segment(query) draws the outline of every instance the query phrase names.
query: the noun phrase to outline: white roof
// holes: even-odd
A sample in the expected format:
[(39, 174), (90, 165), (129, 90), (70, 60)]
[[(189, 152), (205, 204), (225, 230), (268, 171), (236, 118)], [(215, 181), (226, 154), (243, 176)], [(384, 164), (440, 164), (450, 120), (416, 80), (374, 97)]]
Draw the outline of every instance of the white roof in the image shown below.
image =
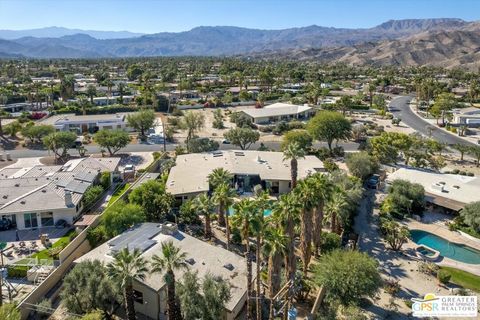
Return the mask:
[(399, 179), (405, 180), (422, 185), (427, 193), (466, 204), (473, 202), (480, 201), (480, 178), (458, 175), (437, 173), (425, 170), (410, 168), (402, 168), (388, 175), (387, 180), (392, 181)]
[[(213, 170), (220, 167), (224, 168), (233, 174), (244, 175), (259, 175), (262, 180), (275, 180), (288, 181), (291, 179), (290, 166), (290, 161), (283, 161), (284, 156), (282, 152), (234, 150), (203, 153), (187, 154), (177, 156), (176, 164), (171, 170), (167, 182), (167, 191), (174, 195), (204, 192), (209, 190), (208, 176)], [(302, 179), (313, 173), (324, 169), (323, 162), (314, 156), (308, 156), (298, 160), (298, 178)]]
[[(246, 292), (246, 264), (244, 258), (232, 252), (226, 250), (221, 247), (215, 246), (179, 231), (176, 231), (170, 234), (160, 231), (163, 226), (153, 223), (143, 223), (129, 230), (94, 249), (81, 257), (74, 262), (77, 263), (88, 260), (98, 260), (107, 264), (113, 260), (111, 249), (117, 238), (128, 236), (129, 243), (134, 243), (137, 238), (141, 238), (143, 233), (150, 228), (154, 227), (158, 227), (160, 233), (150, 238), (154, 244), (144, 251), (142, 255), (149, 263), (154, 254), (161, 256), (161, 245), (163, 242), (170, 241), (183, 252), (186, 253), (186, 260), (193, 259), (194, 263), (189, 265), (189, 269), (193, 271), (197, 271), (200, 278), (209, 273), (223, 278), (229, 281), (231, 285), (231, 299), (226, 305), (227, 310), (232, 311), (235, 307), (243, 298)], [(143, 283), (149, 287), (157, 291), (164, 287), (164, 274), (156, 273), (149, 273)], [(184, 271), (178, 270), (176, 273), (176, 279), (181, 279)], [(223, 266), (230, 263), (233, 267), (232, 271)], [(255, 270), (255, 264), (251, 267)]]
[(275, 104), (268, 105), (263, 108), (246, 109), (242, 111), (253, 118), (260, 118), (278, 116), (291, 115), (295, 115), (312, 109), (311, 107), (304, 105), (295, 105), (283, 103), (273, 103)]

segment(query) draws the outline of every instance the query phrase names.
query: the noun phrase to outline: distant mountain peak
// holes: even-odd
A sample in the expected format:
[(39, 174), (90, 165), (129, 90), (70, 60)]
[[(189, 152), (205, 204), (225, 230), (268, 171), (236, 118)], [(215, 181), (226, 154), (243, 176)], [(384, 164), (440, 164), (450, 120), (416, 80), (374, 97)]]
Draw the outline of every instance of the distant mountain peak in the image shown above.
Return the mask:
[(453, 27), (460, 27), (464, 26), (469, 23), (459, 18), (432, 18), (430, 19), (409, 19), (393, 20), (389, 20), (373, 28), (375, 29), (390, 30), (426, 30), (440, 27), (444, 28)]

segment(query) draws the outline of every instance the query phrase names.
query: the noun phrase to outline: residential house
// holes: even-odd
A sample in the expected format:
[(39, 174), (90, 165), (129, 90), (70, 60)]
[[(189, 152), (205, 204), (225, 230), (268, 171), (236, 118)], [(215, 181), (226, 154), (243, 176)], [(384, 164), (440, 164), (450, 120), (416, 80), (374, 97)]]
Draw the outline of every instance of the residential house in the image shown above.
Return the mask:
[(460, 109), (456, 109), (452, 111), (453, 119), (452, 124), (455, 125), (463, 125), (469, 127), (476, 127), (480, 126), (480, 109), (475, 107), (468, 107), (466, 108)]
[(387, 176), (387, 185), (398, 179), (406, 180), (412, 183), (417, 183), (423, 186), (425, 190), (425, 198), (426, 202), (441, 208), (448, 212), (458, 212), (467, 204), (473, 202), (480, 201), (480, 179), (477, 177), (464, 176), (460, 175), (439, 173), (423, 169), (413, 168), (405, 167), (407, 168), (401, 168), (392, 173)]
[[(167, 182), (167, 191), (174, 195), (179, 202), (193, 197), (201, 193), (210, 191), (208, 176), (215, 168), (224, 168), (234, 175), (232, 184), (239, 194), (251, 194), (255, 185), (260, 185), (264, 190), (268, 190), (273, 196), (291, 191), (291, 176), (290, 161), (284, 159), (283, 152), (253, 151), (246, 150), (242, 151), (228, 150), (230, 151), (220, 151), (180, 155), (176, 159), (176, 165), (171, 169)], [(298, 178), (302, 179), (316, 172), (325, 172), (323, 162), (316, 157), (308, 155), (304, 158), (298, 159)]]
[(299, 120), (305, 120), (309, 118), (315, 114), (315, 110), (311, 107), (307, 105), (295, 105), (283, 103), (273, 103), (275, 104), (268, 105), (262, 108), (254, 108), (242, 110), (242, 112), (248, 116), (254, 124), (266, 124), (274, 122), (282, 121)]
[[(163, 243), (170, 241), (186, 255), (185, 261), (191, 271), (196, 272), (201, 279), (206, 273), (228, 280), (231, 286), (231, 299), (225, 304), (225, 314), (219, 319), (236, 319), (244, 308), (247, 296), (246, 279), (246, 266), (244, 258), (219, 246), (215, 246), (191, 236), (178, 230), (175, 224), (142, 223), (128, 230), (77, 259), (75, 263), (98, 260), (106, 264), (114, 261), (114, 254), (125, 248), (132, 250), (137, 249), (142, 252), (141, 257), (150, 262), (153, 255), (162, 255), (161, 247)], [(167, 320), (167, 290), (164, 278), (165, 272), (159, 273), (148, 272), (144, 280), (135, 280), (133, 286), (135, 297), (135, 310), (151, 319)], [(174, 270), (177, 281), (181, 279), (186, 270)], [(254, 262), (251, 270), (255, 270)]]
[(120, 129), (129, 131), (132, 130), (128, 127), (126, 118), (127, 114), (108, 114), (86, 115), (64, 114), (52, 116), (41, 121), (41, 124), (53, 125), (57, 131), (72, 131), (80, 135), (85, 132), (94, 133), (102, 129)]
[(118, 167), (121, 158), (83, 158), (70, 161), (63, 166), (45, 166), (41, 165), (28, 168), (6, 168), (0, 171), (0, 216), (15, 223), (18, 229), (31, 229), (52, 226), (59, 220), (64, 220), (70, 224), (81, 214), (84, 208), (83, 197), (86, 190), (92, 185), (97, 183), (102, 172), (111, 172), (112, 179), (119, 175)]

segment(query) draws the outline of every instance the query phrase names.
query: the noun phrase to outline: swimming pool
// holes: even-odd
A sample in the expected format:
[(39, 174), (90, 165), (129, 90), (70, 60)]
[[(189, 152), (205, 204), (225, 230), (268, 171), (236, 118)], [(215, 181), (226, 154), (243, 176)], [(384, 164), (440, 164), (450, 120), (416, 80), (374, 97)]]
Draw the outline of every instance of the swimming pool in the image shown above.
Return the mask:
[[(272, 212), (272, 210), (270, 209), (266, 209), (265, 211), (264, 209), (264, 214), (262, 215), (266, 216), (270, 216)], [(235, 212), (233, 207), (229, 207), (228, 212), (228, 214), (229, 216), (234, 214)]]
[(412, 240), (416, 243), (424, 245), (429, 247), (435, 250), (439, 251), (442, 256), (458, 261), (471, 264), (480, 264), (480, 251), (479, 251), (468, 246), (450, 242), (443, 238), (425, 231), (421, 230), (411, 230), (410, 232)]

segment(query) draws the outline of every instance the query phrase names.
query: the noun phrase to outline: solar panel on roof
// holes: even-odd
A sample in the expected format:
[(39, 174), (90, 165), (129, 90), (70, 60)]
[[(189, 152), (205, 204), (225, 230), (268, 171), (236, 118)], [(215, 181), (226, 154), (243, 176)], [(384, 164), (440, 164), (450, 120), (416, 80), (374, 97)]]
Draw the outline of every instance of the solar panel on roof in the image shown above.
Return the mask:
[(126, 232), (118, 237), (112, 240), (108, 243), (111, 248), (111, 252), (114, 253), (118, 252), (127, 247), (131, 250), (137, 249), (143, 252), (153, 246), (157, 241), (151, 239), (162, 231), (157, 225), (142, 225), (141, 227), (135, 228), (131, 230)]

